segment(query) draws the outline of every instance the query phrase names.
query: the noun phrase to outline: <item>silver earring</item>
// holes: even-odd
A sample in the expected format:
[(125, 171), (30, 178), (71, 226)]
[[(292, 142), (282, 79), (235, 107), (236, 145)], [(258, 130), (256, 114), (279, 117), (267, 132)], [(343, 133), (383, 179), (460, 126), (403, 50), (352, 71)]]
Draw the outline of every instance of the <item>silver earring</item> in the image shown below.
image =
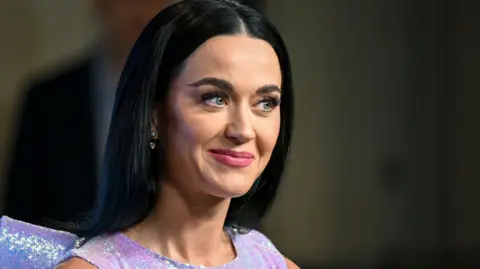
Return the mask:
[(155, 149), (156, 145), (157, 144), (153, 141), (150, 142), (150, 147), (152, 150)]
[(151, 131), (151, 135), (152, 139), (150, 142), (150, 147), (152, 150), (156, 148), (156, 140), (154, 138), (156, 137), (157, 133), (155, 131)]

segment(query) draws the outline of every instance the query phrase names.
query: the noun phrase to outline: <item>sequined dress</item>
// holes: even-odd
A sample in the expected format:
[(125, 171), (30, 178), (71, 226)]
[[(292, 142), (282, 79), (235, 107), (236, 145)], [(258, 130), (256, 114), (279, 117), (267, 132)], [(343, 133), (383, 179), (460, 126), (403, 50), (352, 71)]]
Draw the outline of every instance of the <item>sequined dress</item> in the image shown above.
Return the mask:
[(175, 261), (152, 251), (138, 244), (121, 233), (96, 237), (84, 243), (74, 234), (33, 225), (3, 216), (0, 220), (0, 269), (54, 268), (59, 263), (72, 257), (78, 257), (87, 261), (100, 269), (123, 269), (170, 268), (195, 269), (199, 268), (232, 269), (247, 268), (252, 269), (259, 268), (266, 269), (273, 268), (286, 269), (287, 267), (283, 257), (270, 240), (258, 231), (253, 230), (246, 234), (238, 234), (232, 229), (228, 230), (237, 253), (236, 259), (224, 265), (215, 267), (205, 267), (186, 264)]

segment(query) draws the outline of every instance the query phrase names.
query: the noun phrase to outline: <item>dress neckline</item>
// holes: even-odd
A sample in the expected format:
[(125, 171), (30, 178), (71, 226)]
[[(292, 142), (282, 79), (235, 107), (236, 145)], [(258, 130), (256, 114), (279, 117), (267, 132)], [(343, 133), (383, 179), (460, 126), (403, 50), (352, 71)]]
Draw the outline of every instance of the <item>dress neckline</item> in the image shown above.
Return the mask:
[(122, 243), (128, 245), (128, 249), (129, 248), (142, 252), (146, 253), (156, 259), (179, 268), (188, 268), (192, 269), (196, 268), (209, 269), (219, 269), (238, 268), (237, 264), (239, 264), (242, 259), (242, 255), (241, 246), (238, 235), (235, 231), (229, 228), (225, 228), (225, 232), (226, 231), (233, 245), (236, 255), (234, 259), (222, 265), (210, 267), (205, 266), (201, 265), (196, 265), (185, 263), (180, 262), (168, 257), (167, 257), (144, 246), (135, 241), (122, 232), (118, 232), (117, 235)]

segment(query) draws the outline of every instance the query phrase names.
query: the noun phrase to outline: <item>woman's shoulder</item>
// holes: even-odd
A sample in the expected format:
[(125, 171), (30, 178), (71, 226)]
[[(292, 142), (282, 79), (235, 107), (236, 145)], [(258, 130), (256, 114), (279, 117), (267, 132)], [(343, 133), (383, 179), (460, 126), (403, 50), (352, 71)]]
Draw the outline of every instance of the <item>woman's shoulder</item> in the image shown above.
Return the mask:
[(238, 238), (237, 240), (240, 240), (244, 246), (254, 253), (261, 253), (262, 256), (266, 257), (271, 256), (273, 263), (281, 264), (288, 269), (295, 269), (299, 268), (296, 264), (289, 259), (284, 256), (277, 248), (273, 242), (265, 235), (261, 232), (257, 230), (251, 230), (247, 233), (241, 234), (237, 234)]
[(75, 248), (79, 242), (79, 239), (76, 235), (66, 232), (47, 228), (12, 219), (4, 215), (0, 220), (0, 268), (53, 268), (69, 250)]
[(99, 236), (85, 241), (74, 234), (68, 232), (57, 230), (35, 225), (4, 216), (0, 218), (0, 268), (53, 268), (57, 266), (56, 268), (85, 269), (97, 268), (104, 264), (115, 260), (115, 247), (119, 244), (115, 240), (115, 235), (109, 235)]
[(253, 229), (245, 233), (239, 233), (237, 229), (232, 229), (234, 232), (236, 237), (237, 237), (243, 242), (241, 243), (246, 243), (250, 245), (255, 247), (259, 247), (265, 250), (272, 252), (279, 253), (278, 249), (276, 247), (272, 241), (265, 235), (261, 232), (257, 230)]
[(60, 269), (71, 268), (87, 269), (92, 268), (101, 268), (107, 264), (114, 264), (120, 262), (119, 257), (119, 252), (124, 249), (123, 242), (118, 241), (118, 233), (113, 234), (107, 234), (94, 237), (87, 240), (80, 246), (78, 248), (72, 249), (64, 256), (62, 266), (64, 267), (59, 267)]

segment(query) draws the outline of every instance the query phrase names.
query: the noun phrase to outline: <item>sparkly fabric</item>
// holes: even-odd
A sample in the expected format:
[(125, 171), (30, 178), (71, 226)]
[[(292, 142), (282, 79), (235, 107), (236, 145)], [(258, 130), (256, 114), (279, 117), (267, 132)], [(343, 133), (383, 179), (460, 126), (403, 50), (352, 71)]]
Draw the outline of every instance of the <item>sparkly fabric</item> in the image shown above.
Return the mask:
[(53, 268), (66, 254), (66, 252), (75, 247), (79, 241), (77, 236), (69, 233), (50, 229), (33, 225), (6, 217), (0, 218), (0, 269), (28, 269), (33, 268), (37, 269)]
[(154, 252), (138, 244), (130, 239), (122, 233), (118, 233), (108, 236), (103, 236), (92, 239), (80, 248), (71, 250), (65, 258), (76, 257), (81, 258), (101, 269), (108, 268), (136, 269), (157, 268), (164, 268), (193, 269), (202, 268), (231, 269), (250, 268), (248, 269), (263, 268), (267, 269), (274, 268), (282, 269), (287, 268), (283, 257), (271, 242), (263, 235), (257, 231), (252, 231), (247, 234), (238, 234), (233, 230), (228, 230), (237, 252), (237, 257), (232, 261), (222, 266), (210, 267), (195, 266), (178, 262)]
[(80, 247), (80, 239), (72, 234), (45, 228), (14, 220), (4, 216), (0, 221), (0, 269), (53, 268), (61, 262), (73, 257), (77, 257), (85, 260), (100, 269), (143, 269), (152, 268), (156, 269), (171, 268), (186, 269), (213, 268), (217, 269), (262, 268), (267, 269), (271, 268), (286, 269), (287, 267), (283, 257), (268, 238), (259, 232), (254, 230), (246, 234), (239, 234), (233, 229), (228, 229), (237, 253), (236, 259), (222, 266), (210, 267), (196, 266), (178, 262), (154, 252), (138, 244), (121, 233), (93, 238)]

